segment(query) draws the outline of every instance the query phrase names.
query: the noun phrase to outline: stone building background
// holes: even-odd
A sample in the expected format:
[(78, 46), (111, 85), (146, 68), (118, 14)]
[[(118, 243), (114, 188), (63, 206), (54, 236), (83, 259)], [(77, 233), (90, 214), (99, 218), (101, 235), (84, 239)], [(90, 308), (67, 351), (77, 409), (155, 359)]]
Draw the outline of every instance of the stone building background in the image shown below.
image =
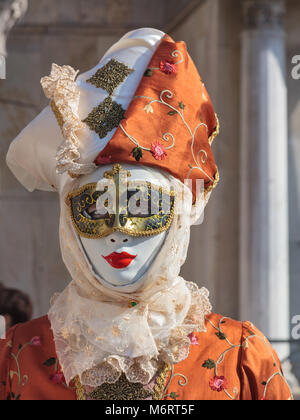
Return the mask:
[[(221, 176), (220, 184), (214, 192), (207, 207), (203, 225), (193, 228), (188, 260), (183, 269), (183, 277), (209, 288), (214, 311), (238, 319), (249, 313), (253, 321), (273, 339), (290, 339), (292, 330), (292, 318), (300, 312), (300, 132), (300, 81), (292, 78), (292, 57), (300, 54), (300, 5), (298, 0), (105, 0), (28, 0), (28, 8), (24, 16), (10, 32), (7, 41), (7, 79), (0, 81), (0, 216), (1, 225), (0, 248), (0, 281), (28, 292), (33, 299), (36, 317), (46, 313), (52, 293), (65, 289), (69, 277), (61, 259), (58, 238), (58, 199), (55, 194), (39, 192), (27, 193), (17, 182), (6, 167), (5, 156), (10, 142), (28, 122), (32, 120), (47, 103), (39, 83), (40, 77), (49, 74), (52, 62), (62, 65), (67, 64), (83, 72), (94, 66), (110, 45), (116, 41), (127, 31), (141, 27), (154, 27), (169, 33), (174, 39), (185, 41), (211, 96), (221, 122), (221, 134), (215, 141), (213, 148)], [(267, 260), (259, 263), (272, 280), (262, 291), (256, 287), (253, 273), (253, 288), (248, 290), (241, 278), (244, 273), (241, 249), (245, 229), (241, 223), (242, 191), (246, 188), (241, 161), (243, 129), (254, 134), (257, 115), (249, 116), (246, 124), (242, 114), (243, 100), (259, 94), (254, 86), (247, 92), (243, 91), (243, 80), (246, 76), (243, 64), (243, 33), (250, 29), (254, 31), (274, 30), (274, 41), (278, 31), (284, 31), (284, 48), (286, 72), (282, 81), (288, 92), (287, 117), (283, 112), (279, 122), (288, 123), (288, 157), (280, 162), (271, 162), (265, 177), (260, 178), (260, 183), (273, 184), (282, 171), (288, 170), (286, 186), (280, 186), (282, 194), (288, 194), (289, 235), (289, 248), (284, 246), (285, 237), (272, 239), (273, 226), (261, 226), (250, 239), (260, 245), (258, 233), (264, 232), (271, 250), (277, 240), (282, 240), (283, 270), (288, 269), (287, 276), (282, 275), (282, 285)], [(282, 328), (270, 328), (255, 314), (255, 301), (263, 308), (266, 299), (265, 314), (271, 319), (278, 313), (289, 320)], [(6, 37), (2, 15), (6, 3), (27, 3), (26, 0), (0, 0), (0, 38)], [(291, 351), (295, 353), (292, 358), (294, 372), (300, 378), (300, 345), (292, 344)], [(269, 303), (265, 293), (283, 286), (289, 291), (288, 302), (275, 293)], [(272, 147), (272, 120), (265, 143), (276, 153), (277, 139)], [(278, 20), (278, 6), (285, 6), (284, 27)], [(266, 11), (261, 20), (259, 8), (262, 4)], [(289, 251), (289, 267), (283, 255)], [(271, 109), (278, 104), (260, 104)], [(249, 213), (257, 211), (251, 207)], [(285, 102), (279, 96), (278, 102)], [(283, 233), (285, 222), (282, 218)]]

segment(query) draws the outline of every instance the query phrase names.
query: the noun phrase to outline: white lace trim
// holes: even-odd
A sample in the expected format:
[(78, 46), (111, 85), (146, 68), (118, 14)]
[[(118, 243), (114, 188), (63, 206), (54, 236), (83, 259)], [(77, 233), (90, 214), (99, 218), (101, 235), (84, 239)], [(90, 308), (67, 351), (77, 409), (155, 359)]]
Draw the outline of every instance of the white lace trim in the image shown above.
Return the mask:
[(63, 120), (62, 133), (65, 140), (57, 150), (56, 161), (57, 161), (56, 168), (59, 174), (69, 171), (73, 174), (78, 175), (91, 173), (97, 166), (93, 163), (79, 163), (80, 156), (79, 145), (79, 141), (77, 136), (77, 132), (85, 127), (77, 115), (80, 97), (80, 92), (75, 81), (78, 71), (76, 71), (70, 66), (59, 66), (53, 63), (50, 75), (42, 78), (41, 83), (42, 87), (47, 98), (54, 102)]
[[(209, 292), (204, 288), (199, 289), (197, 285), (180, 279), (178, 286), (174, 286), (176, 293), (186, 288), (187, 294), (185, 298), (189, 301), (188, 306), (188, 311), (182, 323), (173, 322), (173, 329), (166, 324), (159, 327), (151, 324), (149, 315), (154, 312), (157, 317), (158, 309), (149, 301), (148, 311), (143, 311), (139, 305), (134, 309), (123, 309), (115, 319), (107, 320), (103, 323), (103, 335), (97, 337), (99, 326), (98, 322), (96, 329), (91, 323), (81, 322), (90, 311), (89, 317), (94, 318), (93, 313), (99, 311), (95, 302), (92, 310), (88, 308), (92, 303), (78, 295), (76, 285), (71, 285), (66, 295), (62, 294), (54, 304), (49, 314), (54, 333), (58, 355), (68, 382), (78, 374), (84, 386), (96, 387), (106, 383), (115, 383), (124, 372), (129, 382), (148, 384), (155, 374), (161, 362), (176, 364), (188, 358), (191, 342), (188, 335), (194, 332), (205, 332), (205, 316), (211, 313), (212, 308), (208, 298)], [(71, 308), (67, 305), (67, 301), (74, 303), (71, 316), (57, 309), (64, 307)], [(114, 325), (116, 320), (127, 319), (128, 326), (123, 330), (121, 322), (119, 328)], [(144, 335), (137, 338), (136, 334), (144, 330)], [(139, 353), (139, 357), (130, 357), (131, 353)], [(165, 295), (167, 306), (171, 296)], [(142, 347), (138, 347), (139, 341), (143, 342)], [(112, 312), (117, 312), (119, 308), (117, 306)], [(159, 316), (167, 316), (162, 311)], [(75, 307), (79, 308), (77, 313)], [(132, 330), (132, 334), (127, 332)]]

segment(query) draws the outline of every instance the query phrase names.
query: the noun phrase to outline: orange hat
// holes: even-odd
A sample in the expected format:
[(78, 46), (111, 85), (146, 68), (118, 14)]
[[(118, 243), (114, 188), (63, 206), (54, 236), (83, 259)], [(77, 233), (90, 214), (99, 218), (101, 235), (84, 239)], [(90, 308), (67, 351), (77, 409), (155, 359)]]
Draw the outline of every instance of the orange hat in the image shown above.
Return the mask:
[[(72, 67), (53, 64), (50, 75), (41, 79), (41, 84), (50, 103), (17, 137), (10, 146), (7, 158), (7, 163), (15, 175), (28, 190), (40, 189), (50, 191), (58, 190), (69, 176), (81, 176), (92, 172), (100, 165), (112, 163), (132, 163), (152, 166), (167, 171), (182, 182), (186, 179), (197, 180), (204, 180), (205, 190), (210, 191), (218, 182), (218, 173), (211, 149), (212, 140), (218, 133), (218, 123), (210, 98), (193, 62), (187, 52), (184, 42), (175, 42), (163, 32), (150, 28), (141, 28), (124, 35), (119, 41), (110, 48), (94, 68), (80, 75)], [(194, 200), (196, 197), (196, 182), (193, 186)]]
[[(211, 190), (218, 183), (218, 172), (211, 148), (212, 141), (219, 132), (218, 120), (205, 87), (191, 58), (187, 52), (185, 42), (174, 42), (167, 34), (157, 49), (121, 122), (117, 130), (111, 139), (95, 160), (96, 165), (121, 162), (128, 163), (138, 163), (164, 169), (183, 182), (187, 179), (203, 179), (206, 192)], [(195, 186), (193, 181), (193, 189), (195, 193)]]

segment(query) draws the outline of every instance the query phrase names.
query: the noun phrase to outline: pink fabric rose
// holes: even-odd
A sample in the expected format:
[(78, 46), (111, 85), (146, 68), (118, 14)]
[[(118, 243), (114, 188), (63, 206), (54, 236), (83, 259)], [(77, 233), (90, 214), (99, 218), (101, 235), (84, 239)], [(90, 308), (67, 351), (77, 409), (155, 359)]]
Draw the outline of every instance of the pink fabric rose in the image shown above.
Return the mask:
[(166, 74), (168, 74), (169, 75), (177, 72), (176, 65), (174, 63), (167, 60), (164, 60), (160, 61), (160, 70)]
[(220, 392), (228, 388), (228, 383), (227, 379), (223, 376), (215, 376), (215, 377), (211, 379), (209, 384), (212, 390), (215, 391)]
[(33, 337), (30, 342), (31, 345), (34, 346), (41, 346), (41, 338), (37, 336), (35, 337)]
[(153, 155), (156, 160), (161, 160), (165, 159), (167, 155), (165, 147), (158, 141), (151, 144), (151, 151)]
[(57, 385), (62, 384), (65, 380), (64, 375), (61, 371), (57, 371), (55, 374), (50, 377), (51, 382), (52, 382)]
[(192, 333), (188, 335), (188, 337), (190, 340), (192, 345), (199, 345), (198, 339), (195, 333)]

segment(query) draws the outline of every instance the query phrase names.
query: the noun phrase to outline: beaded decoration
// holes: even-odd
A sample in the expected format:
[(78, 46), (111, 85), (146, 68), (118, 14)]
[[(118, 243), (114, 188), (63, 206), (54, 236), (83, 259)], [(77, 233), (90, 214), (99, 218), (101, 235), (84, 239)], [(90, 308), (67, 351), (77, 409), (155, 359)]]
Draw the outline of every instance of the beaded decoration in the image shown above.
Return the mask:
[(108, 63), (101, 68), (97, 70), (94, 76), (87, 80), (87, 82), (92, 84), (98, 88), (101, 88), (109, 93), (109, 95), (112, 95), (114, 91), (130, 74), (135, 71), (124, 64), (112, 58)]
[(103, 102), (92, 110), (88, 117), (82, 121), (87, 124), (91, 130), (97, 133), (101, 139), (106, 137), (109, 132), (118, 127), (120, 123), (124, 118), (125, 111), (119, 103), (113, 101), (111, 97), (107, 97)]
[(112, 58), (108, 63), (98, 70), (87, 82), (108, 92), (109, 96), (101, 103), (91, 111), (89, 115), (82, 121), (87, 124), (90, 129), (98, 134), (101, 139), (106, 137), (109, 132), (118, 127), (121, 122), (124, 118), (125, 111), (120, 104), (112, 100), (112, 96), (115, 90), (134, 70)]

